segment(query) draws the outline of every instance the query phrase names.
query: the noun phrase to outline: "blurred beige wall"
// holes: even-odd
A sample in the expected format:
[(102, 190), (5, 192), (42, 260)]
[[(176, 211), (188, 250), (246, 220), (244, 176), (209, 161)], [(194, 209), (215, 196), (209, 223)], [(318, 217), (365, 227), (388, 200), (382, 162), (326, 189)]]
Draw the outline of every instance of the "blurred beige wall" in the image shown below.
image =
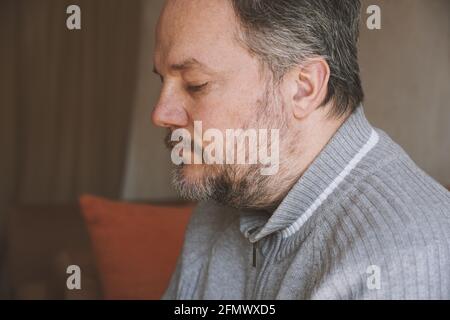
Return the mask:
[[(373, 124), (389, 133), (410, 155), (423, 169), (443, 184), (450, 184), (450, 0), (378, 0), (368, 1), (364, 0), (360, 44), (360, 61), (363, 83), (366, 95), (365, 108), (367, 116)], [(150, 114), (160, 88), (159, 79), (152, 74), (152, 55), (154, 36), (154, 27), (163, 0), (144, 1), (145, 5), (142, 24), (143, 30), (139, 84), (137, 91), (133, 128), (130, 138), (127, 168), (123, 193), (123, 198), (132, 200), (139, 199), (158, 200), (173, 199), (177, 197), (170, 185), (170, 157), (162, 142), (165, 133), (163, 129), (154, 128), (150, 122)], [(368, 16), (365, 12), (367, 7), (372, 4), (380, 5), (382, 16), (382, 29), (373, 31), (368, 30), (364, 24)]]
[(360, 55), (360, 63), (362, 71), (362, 79), (366, 95), (365, 105), (368, 118), (375, 125), (389, 133), (393, 139), (401, 145), (418, 165), (442, 184), (450, 185), (450, 0), (396, 0), (370, 1), (364, 0), (365, 8), (370, 4), (379, 4), (382, 14), (382, 29), (378, 31), (370, 31), (366, 28), (361, 28)]
[(138, 76), (138, 86), (136, 91), (135, 106), (128, 148), (128, 156), (122, 195), (124, 199), (133, 200), (150, 200), (155, 201), (176, 199), (177, 195), (170, 183), (170, 154), (163, 143), (166, 131), (152, 125), (150, 116), (154, 105), (158, 98), (161, 86), (160, 80), (153, 72), (153, 65), (154, 31), (158, 17), (163, 5), (164, 0), (142, 0), (142, 11), (141, 24), (142, 31), (141, 42), (141, 49)]

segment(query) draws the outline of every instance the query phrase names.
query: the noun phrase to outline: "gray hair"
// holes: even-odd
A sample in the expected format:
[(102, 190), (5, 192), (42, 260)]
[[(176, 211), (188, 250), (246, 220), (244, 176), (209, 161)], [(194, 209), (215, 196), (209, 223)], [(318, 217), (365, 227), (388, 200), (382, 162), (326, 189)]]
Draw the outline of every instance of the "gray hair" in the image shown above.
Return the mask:
[(256, 55), (272, 71), (274, 78), (280, 81), (285, 73), (294, 66), (306, 61), (310, 58), (320, 56), (326, 60), (330, 69), (330, 79), (328, 85), (327, 95), (322, 104), (324, 105), (331, 101), (333, 105), (332, 114), (338, 117), (356, 108), (358, 104), (362, 102), (364, 96), (360, 78), (357, 57), (357, 43), (359, 35), (359, 25), (361, 4), (359, 0), (231, 0), (235, 12), (239, 20), (241, 27), (240, 37), (250, 52)]

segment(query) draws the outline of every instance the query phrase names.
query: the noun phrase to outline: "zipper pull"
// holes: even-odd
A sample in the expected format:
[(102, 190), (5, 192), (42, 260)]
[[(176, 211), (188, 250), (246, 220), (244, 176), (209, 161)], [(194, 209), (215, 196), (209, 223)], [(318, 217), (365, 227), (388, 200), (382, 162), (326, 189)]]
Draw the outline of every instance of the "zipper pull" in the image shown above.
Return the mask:
[(253, 245), (253, 259), (252, 264), (255, 269), (256, 267), (257, 259), (256, 261), (257, 255), (257, 242), (254, 242)]

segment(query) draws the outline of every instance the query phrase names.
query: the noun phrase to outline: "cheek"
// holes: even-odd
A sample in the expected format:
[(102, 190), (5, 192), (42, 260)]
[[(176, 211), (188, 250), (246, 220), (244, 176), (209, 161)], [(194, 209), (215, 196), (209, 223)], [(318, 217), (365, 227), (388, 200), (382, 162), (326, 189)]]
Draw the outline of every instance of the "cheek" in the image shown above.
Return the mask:
[(256, 88), (246, 88), (233, 86), (221, 92), (213, 93), (199, 101), (196, 105), (194, 119), (203, 121), (203, 125), (207, 128), (228, 129), (241, 128), (251, 120), (255, 118), (257, 106), (258, 96), (255, 94)]
[(227, 129), (236, 129), (241, 128), (249, 122), (253, 118), (256, 110), (252, 110), (253, 106), (242, 102), (236, 101), (224, 100), (215, 103), (202, 106), (202, 110), (197, 113), (197, 117), (194, 119), (202, 121), (204, 128)]

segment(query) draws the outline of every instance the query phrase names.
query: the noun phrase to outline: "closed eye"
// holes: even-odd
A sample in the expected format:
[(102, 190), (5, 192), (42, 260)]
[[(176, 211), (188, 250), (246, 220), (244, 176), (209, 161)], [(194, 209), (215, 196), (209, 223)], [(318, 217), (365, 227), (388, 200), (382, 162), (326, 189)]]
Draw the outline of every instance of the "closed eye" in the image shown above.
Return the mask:
[(202, 91), (208, 84), (208, 82), (205, 83), (200, 85), (190, 86), (188, 86), (187, 89), (189, 92), (196, 93)]

